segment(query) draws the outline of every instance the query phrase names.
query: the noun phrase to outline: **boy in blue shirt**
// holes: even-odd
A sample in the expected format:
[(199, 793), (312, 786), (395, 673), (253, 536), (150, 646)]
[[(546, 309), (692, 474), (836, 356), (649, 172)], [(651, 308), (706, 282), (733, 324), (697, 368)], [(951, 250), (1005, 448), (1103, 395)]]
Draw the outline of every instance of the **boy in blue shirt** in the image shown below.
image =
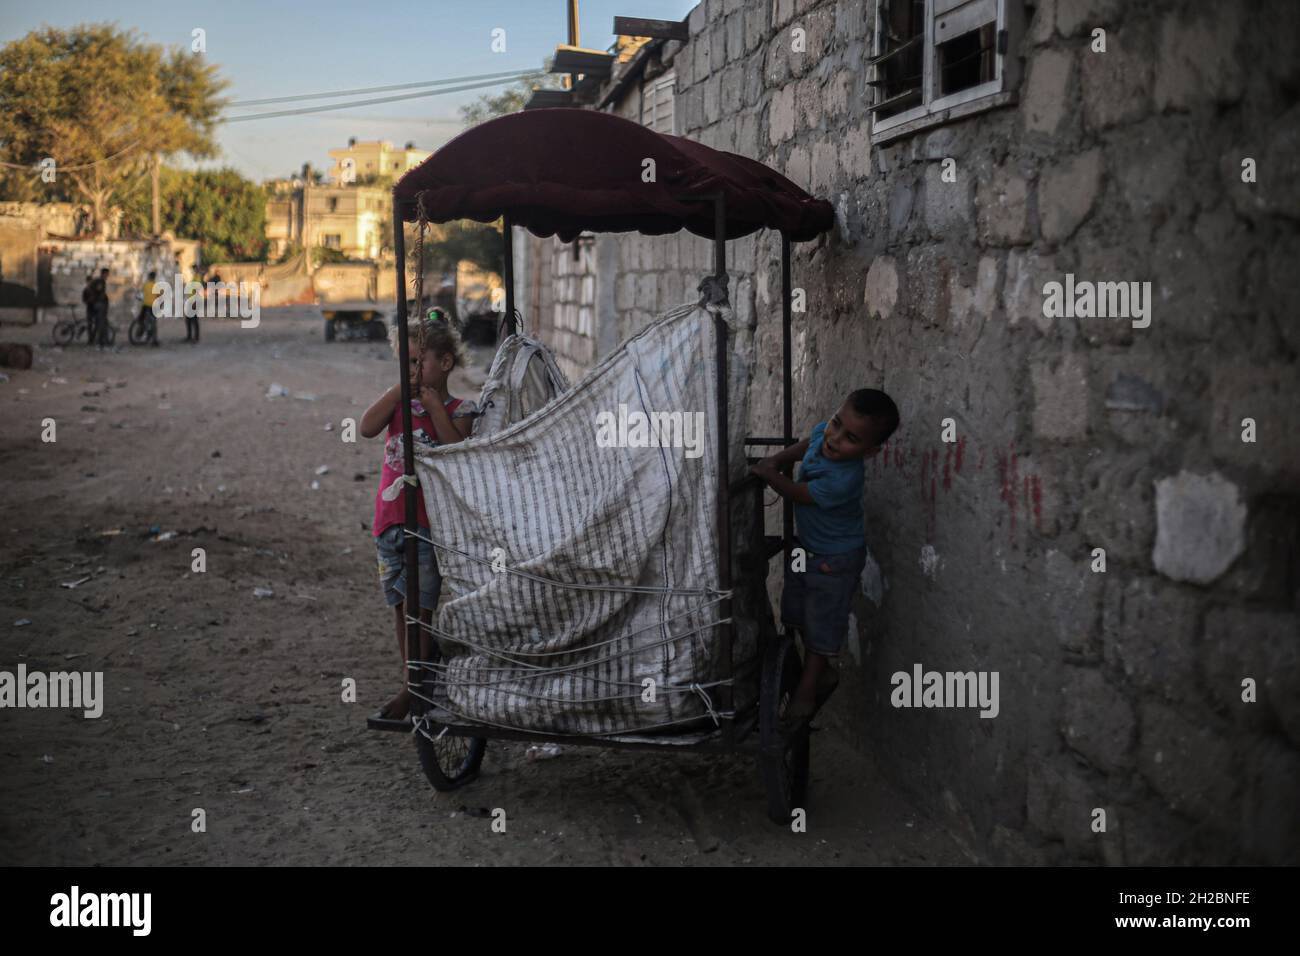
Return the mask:
[[(807, 657), (800, 683), (785, 715), (787, 721), (806, 719), (830, 696), (839, 680), (828, 659), (838, 655), (846, 635), (852, 596), (866, 561), (863, 501), (866, 458), (876, 454), (899, 425), (899, 412), (891, 397), (876, 389), (860, 389), (851, 393), (831, 418), (814, 426), (810, 437), (758, 462), (750, 469), (780, 494), (794, 502), (796, 530), (806, 558), (802, 572), (786, 567), (781, 613), (784, 624), (801, 629)], [(780, 466), (801, 461), (796, 481), (780, 473)]]

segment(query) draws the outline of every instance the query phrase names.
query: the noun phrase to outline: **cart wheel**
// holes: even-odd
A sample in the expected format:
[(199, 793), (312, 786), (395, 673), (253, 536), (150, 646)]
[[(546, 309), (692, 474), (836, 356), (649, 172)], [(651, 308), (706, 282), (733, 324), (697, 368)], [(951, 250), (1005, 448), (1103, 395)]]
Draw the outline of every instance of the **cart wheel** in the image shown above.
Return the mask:
[(381, 319), (372, 319), (366, 323), (367, 329), (367, 338), (371, 341), (381, 341), (387, 339), (387, 331)]
[(418, 728), (414, 735), (422, 769), (433, 788), (438, 791), (452, 791), (471, 782), (477, 778), (486, 747), (486, 738), (457, 736), (446, 734), (439, 736), (437, 724), (428, 737)]
[(326, 342), (331, 342), (335, 341), (336, 333), (335, 323), (333, 319), (326, 319), (324, 327), (324, 337)]
[(148, 330), (146, 322), (143, 318), (138, 317), (131, 322), (128, 331), (128, 337), (131, 345), (141, 345), (148, 339)]
[(797, 688), (802, 670), (802, 663), (791, 636), (783, 636), (778, 639), (768, 641), (763, 667), (760, 694), (760, 747), (759, 764), (767, 795), (769, 817), (773, 822), (789, 826), (792, 811), (802, 804), (808, 779), (809, 759), (809, 730), (806, 721), (792, 736), (782, 733), (780, 721)]

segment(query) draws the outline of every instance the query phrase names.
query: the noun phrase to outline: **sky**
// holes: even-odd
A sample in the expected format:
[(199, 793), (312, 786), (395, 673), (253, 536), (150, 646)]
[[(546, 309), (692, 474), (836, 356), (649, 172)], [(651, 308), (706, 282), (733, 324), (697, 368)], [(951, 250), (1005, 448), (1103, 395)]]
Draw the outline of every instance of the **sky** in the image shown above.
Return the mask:
[[(41, 3), (5, 2), (0, 4), (0, 45), (43, 26), (66, 28), (84, 23), (112, 22), (152, 43), (189, 49), (195, 28), (206, 31), (206, 57), (230, 83), (224, 95), (234, 101), (388, 85), (537, 68), (567, 37), (566, 0), (379, 0), (373, 2), (226, 0), (201, 4), (184, 0), (47, 0)], [(328, 173), (328, 149), (346, 146), (349, 136), (434, 149), (463, 130), (458, 107), (483, 95), (502, 91), (503, 86), (299, 116), (222, 124), (216, 136), (223, 155), (201, 166), (231, 166), (255, 181), (289, 175), (307, 162)], [(585, 47), (604, 50), (615, 40), (612, 31), (614, 15), (680, 20), (696, 5), (696, 0), (580, 0), (580, 43)], [(227, 110), (228, 116), (340, 102), (326, 99)], [(493, 30), (504, 29), (505, 51), (492, 51)], [(418, 90), (358, 96), (364, 99)], [(179, 159), (173, 164), (192, 168), (196, 164)]]

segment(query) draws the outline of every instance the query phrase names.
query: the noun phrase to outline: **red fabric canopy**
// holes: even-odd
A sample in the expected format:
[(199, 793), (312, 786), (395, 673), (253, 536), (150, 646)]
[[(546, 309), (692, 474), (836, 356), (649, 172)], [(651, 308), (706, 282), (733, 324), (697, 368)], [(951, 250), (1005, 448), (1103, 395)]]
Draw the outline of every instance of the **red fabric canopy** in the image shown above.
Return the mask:
[[(488, 222), (506, 214), (538, 236), (556, 235), (568, 242), (582, 232), (672, 233), (684, 228), (699, 236), (714, 237), (713, 204), (683, 201), (676, 197), (703, 197), (720, 192), (726, 197), (726, 237), (736, 238), (766, 227), (782, 231), (793, 241), (808, 241), (833, 226), (834, 212), (828, 201), (815, 199), (767, 166), (736, 154), (715, 150), (684, 138), (664, 135), (612, 114), (587, 109), (559, 108), (522, 111), (483, 123), (462, 133), (400, 179), (393, 191), (395, 201), (413, 201), (422, 191), (429, 222), (465, 219)], [(645, 159), (655, 160), (655, 182), (642, 181)], [(406, 221), (418, 219), (413, 206), (402, 211)]]

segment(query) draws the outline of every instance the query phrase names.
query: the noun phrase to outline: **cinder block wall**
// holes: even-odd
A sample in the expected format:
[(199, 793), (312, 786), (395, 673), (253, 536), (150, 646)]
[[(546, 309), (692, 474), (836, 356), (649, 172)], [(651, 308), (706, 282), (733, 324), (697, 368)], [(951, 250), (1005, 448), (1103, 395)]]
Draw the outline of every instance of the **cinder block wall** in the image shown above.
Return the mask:
[[(1253, 4), (1041, 0), (1026, 7), (1020, 103), (880, 146), (871, 143), (867, 84), (873, 2), (704, 0), (690, 15), (690, 42), (667, 45), (678, 79), (676, 111), (683, 135), (764, 161), (837, 207), (837, 230), (795, 250), (794, 281), (807, 297), (794, 331), (794, 419), (803, 434), (857, 386), (885, 387), (901, 405), (904, 428), (868, 468), (868, 538), (874, 557), (856, 605), (843, 685), (827, 716), (987, 860), (1127, 863), (1300, 861), (1300, 568), (1300, 433), (1296, 428), (1300, 183), (1297, 168), (1300, 8), (1283, 0)], [(712, 263), (707, 240), (619, 237), (613, 302), (619, 338), (688, 296)], [(733, 304), (758, 323), (758, 365), (751, 397), (753, 434), (775, 434), (780, 422), (780, 240), (770, 236), (730, 244)], [(920, 663), (927, 669), (999, 672), (1001, 713), (989, 720), (972, 710), (892, 708), (890, 676)], [(1150, 281), (1154, 305), (1148, 329), (1121, 319), (1044, 318), (1043, 285), (1070, 273), (1091, 281)], [(1095, 26), (1107, 30), (1107, 53), (1088, 49)], [(807, 52), (791, 53), (792, 28), (806, 30)], [(1258, 182), (1242, 183), (1242, 159), (1256, 160)], [(1243, 418), (1255, 419), (1256, 442), (1242, 442)], [(956, 182), (942, 180), (943, 159), (956, 160)], [(1244, 679), (1256, 682), (1257, 702), (1242, 702)], [(1092, 831), (1096, 808), (1106, 810), (1106, 833)], [(943, 419), (954, 421), (956, 442), (941, 441)], [(1105, 550), (1105, 572), (1093, 571), (1094, 549)]]
[[(110, 317), (113, 322), (129, 322), (135, 315), (131, 293), (140, 289), (149, 271), (156, 271), (161, 279), (168, 280), (175, 271), (174, 262), (175, 255), (169, 243), (154, 243), (147, 240), (63, 240), (47, 239), (40, 244), (41, 251), (49, 256), (50, 281), (54, 301), (60, 306), (72, 304), (83, 314), (81, 297), (87, 275), (97, 275), (102, 268), (110, 269), (108, 290)], [(58, 317), (64, 317), (64, 310), (58, 309)]]

